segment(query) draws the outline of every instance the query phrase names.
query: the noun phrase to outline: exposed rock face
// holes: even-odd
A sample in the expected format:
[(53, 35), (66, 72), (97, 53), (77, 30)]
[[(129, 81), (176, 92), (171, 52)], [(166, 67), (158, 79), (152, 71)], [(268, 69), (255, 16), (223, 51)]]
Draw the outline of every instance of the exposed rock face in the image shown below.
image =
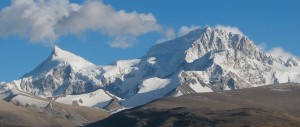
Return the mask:
[(266, 53), (260, 49), (246, 36), (229, 32), (220, 29), (206, 28), (195, 30), (184, 36), (162, 43), (155, 45), (149, 50), (145, 56), (140, 59), (118, 61), (111, 65), (103, 66), (96, 66), (80, 57), (60, 49), (56, 46), (50, 57), (37, 68), (20, 79), (0, 86), (5, 89), (15, 88), (38, 95), (49, 96), (58, 96), (62, 94), (77, 94), (88, 93), (100, 89), (107, 91), (114, 96), (122, 98), (121, 105), (128, 107), (133, 107), (168, 95), (177, 96), (184, 94), (239, 89), (277, 83), (294, 82), (300, 82), (300, 72), (299, 61), (295, 58), (284, 58), (275, 56)]
[[(13, 126), (24, 126), (28, 127), (43, 126), (63, 126), (72, 127), (83, 126), (87, 124), (87, 123), (91, 123), (105, 118), (109, 116), (110, 114), (102, 110), (98, 110), (93, 108), (68, 105), (58, 103), (34, 96), (30, 94), (21, 91), (15, 90), (9, 90), (4, 92), (0, 92), (0, 126), (10, 127)], [(8, 102), (4, 102), (4, 100)]]
[(117, 98), (113, 98), (113, 100), (112, 98), (108, 105), (104, 107), (105, 110), (110, 111), (116, 111), (122, 108), (122, 107), (119, 100)]

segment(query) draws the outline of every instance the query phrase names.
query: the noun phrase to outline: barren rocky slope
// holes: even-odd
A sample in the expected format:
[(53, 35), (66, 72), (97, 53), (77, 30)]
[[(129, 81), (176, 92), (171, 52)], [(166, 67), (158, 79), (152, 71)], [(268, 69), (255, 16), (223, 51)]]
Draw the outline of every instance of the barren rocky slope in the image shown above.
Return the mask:
[(171, 97), (155, 101), (145, 105), (117, 113), (104, 120), (91, 124), (88, 126), (107, 127), (116, 127), (124, 125), (134, 127), (192, 127), (196, 126), (207, 127), (216, 127), (220, 126), (225, 127), (243, 126), (248, 127), (281, 127), (285, 126), (292, 127), (300, 127), (300, 84), (281, 84), (279, 85), (271, 85), (260, 87), (220, 92), (204, 93), (185, 95), (175, 98)]
[(50, 107), (49, 105), (43, 109), (27, 105), (28, 106), (23, 106), (19, 105), (17, 106), (14, 104), (10, 103), (0, 100), (0, 126), (11, 126), (34, 127), (40, 127), (44, 126), (55, 127), (61, 126), (72, 127), (81, 126), (93, 122), (103, 119), (109, 116), (110, 114), (100, 110), (86, 107), (83, 107), (67, 105), (52, 102)]

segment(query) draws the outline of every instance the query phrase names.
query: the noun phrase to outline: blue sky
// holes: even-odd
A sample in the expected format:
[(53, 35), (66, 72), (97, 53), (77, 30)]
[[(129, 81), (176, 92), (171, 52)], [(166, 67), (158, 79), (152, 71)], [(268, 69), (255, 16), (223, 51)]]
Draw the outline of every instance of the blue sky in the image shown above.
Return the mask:
[[(41, 16), (49, 15), (50, 19), (55, 21), (46, 22), (46, 28), (38, 26), (36, 31), (31, 27), (33, 20), (29, 19), (24, 20), (20, 18), (26, 10), (22, 10), (22, 2), (17, 5), (11, 5), (12, 1), (8, 0), (1, 0), (0, 5), (1, 10), (0, 15), (0, 81), (10, 81), (18, 78), (35, 68), (39, 64), (48, 57), (52, 50), (53, 43), (64, 49), (79, 55), (98, 65), (109, 64), (116, 60), (138, 58), (144, 55), (150, 47), (154, 45), (159, 39), (170, 39), (176, 37), (182, 26), (199, 26), (199, 27), (220, 25), (236, 27), (257, 44), (264, 47), (266, 51), (276, 47), (280, 47), (286, 51), (300, 57), (300, 43), (299, 39), (300, 35), (300, 0), (278, 0), (274, 1), (268, 0), (257, 0), (251, 1), (229, 0), (231, 1), (217, 0), (206, 1), (198, 0), (163, 0), (159, 1), (147, 0), (124, 0), (120, 1), (110, 0), (104, 0), (97, 6), (93, 6), (96, 1), (73, 0), (54, 3), (61, 5), (61, 9), (56, 6), (47, 6), (51, 3), (46, 1), (42, 4), (49, 8), (45, 9), (41, 7), (38, 9), (46, 10)], [(96, 10), (90, 10), (86, 9), (88, 13), (81, 12), (82, 15), (70, 15), (74, 18), (67, 20), (65, 17), (57, 15), (64, 11), (69, 12), (71, 10), (64, 10), (72, 4), (85, 7), (94, 7)], [(129, 17), (133, 14), (135, 19), (138, 15), (146, 20), (149, 20), (148, 24), (144, 24), (137, 20), (131, 21)], [(42, 31), (53, 28), (57, 29), (54, 33)], [(95, 21), (100, 21), (107, 18), (108, 22), (92, 22)], [(122, 19), (118, 17), (121, 10), (124, 10), (122, 14)], [(101, 7), (106, 8), (110, 8), (101, 13)], [(124, 43), (114, 43), (114, 40), (124, 41)], [(8, 7), (15, 7), (8, 11), (3, 11)], [(59, 12), (52, 14), (52, 8)], [(95, 14), (91, 19), (86, 15)], [(95, 15), (104, 16), (100, 18), (95, 17)], [(128, 25), (123, 23), (130, 20)], [(109, 26), (110, 23), (118, 25)], [(118, 22), (112, 17), (117, 17)], [(61, 25), (55, 25), (62, 21)], [(62, 0), (51, 0), (54, 1), (64, 1)], [(35, 3), (28, 3), (34, 6)], [(33, 17), (34, 20), (40, 17)], [(56, 20), (58, 16), (60, 20)], [(20, 11), (15, 11), (21, 8)], [(95, 11), (90, 13), (89, 11)]]

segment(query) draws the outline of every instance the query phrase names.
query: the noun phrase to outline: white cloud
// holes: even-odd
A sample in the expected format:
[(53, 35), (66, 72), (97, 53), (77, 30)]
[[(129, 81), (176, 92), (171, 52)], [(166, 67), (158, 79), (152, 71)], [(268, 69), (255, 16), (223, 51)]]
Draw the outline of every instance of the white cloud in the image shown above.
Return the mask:
[(17, 35), (28, 38), (32, 42), (36, 43), (45, 42), (55, 42), (60, 36), (70, 34), (81, 34), (88, 30), (92, 30), (100, 32), (100, 33), (111, 37), (117, 40), (124, 36), (136, 37), (140, 35), (155, 31), (161, 31), (161, 26), (157, 22), (155, 17), (150, 13), (127, 12), (123, 10), (115, 10), (111, 5), (105, 5), (101, 0), (87, 0), (81, 5), (69, 2), (69, 0), (13, 0), (11, 5), (4, 8), (0, 12), (0, 35), (4, 36)]
[(232, 32), (232, 33), (244, 35), (243, 32), (240, 31), (238, 27), (232, 26), (226, 25), (228, 26), (224, 25), (221, 25), (219, 24), (214, 27), (216, 29), (221, 29), (227, 32)]
[(13, 0), (11, 5), (2, 9), (0, 13), (0, 24), (1, 22), (0, 31), (0, 35), (8, 36), (11, 35), (19, 35), (27, 37), (33, 42), (44, 41), (55, 41), (58, 37), (54, 30), (54, 27), (58, 20), (65, 16), (67, 16), (69, 12), (73, 11), (72, 4), (65, 0), (55, 0), (47, 1), (39, 0), (41, 1), (27, 0)]
[(147, 14), (134, 12), (128, 13), (123, 10), (117, 11), (112, 7), (108, 5), (106, 5), (100, 1), (86, 1), (80, 8), (78, 11), (75, 11), (68, 16), (65, 17), (55, 26), (59, 33), (65, 34), (74, 33), (81, 33), (88, 29), (93, 30), (100, 31), (101, 33), (113, 36), (123, 35), (126, 34), (134, 36), (138, 36), (152, 31), (156, 31), (160, 30), (160, 26), (157, 22), (155, 17), (150, 13)]
[[(181, 26), (177, 32), (177, 36), (175, 33), (173, 29), (172, 28), (172, 32), (168, 31), (168, 29), (165, 29), (164, 31), (164, 35), (163, 35), (164, 37), (157, 40), (157, 43), (161, 43), (175, 38), (178, 37), (182, 36), (187, 34), (193, 30), (194, 30), (202, 27), (196, 25), (192, 25), (190, 26)], [(216, 29), (220, 29), (226, 32), (232, 32), (232, 33), (244, 35), (239, 29), (239, 28), (232, 26), (227, 26), (218, 24), (218, 25), (214, 26), (216, 27), (212, 27), (210, 28)], [(173, 36), (168, 36), (167, 32), (168, 33), (173, 33), (168, 35), (172, 35)]]
[(299, 60), (299, 58), (295, 55), (294, 55), (291, 53), (284, 50), (283, 48), (279, 47), (275, 47), (273, 48), (267, 52), (267, 53), (271, 54), (276, 57), (280, 57), (284, 59), (287, 59), (291, 57), (295, 58)]
[(258, 44), (257, 47), (262, 50), (266, 50), (267, 46), (267, 44), (263, 42), (263, 43)]
[(176, 36), (174, 29), (170, 28), (166, 29), (165, 33), (167, 38), (175, 38)]
[(156, 43), (157, 44), (165, 42), (169, 40), (170, 40), (172, 39), (165, 38), (161, 38), (157, 40)]
[(173, 39), (177, 37), (183, 36), (184, 35), (192, 31), (192, 30), (200, 28), (199, 26), (192, 25), (190, 26), (181, 26), (177, 32), (177, 35), (174, 29), (170, 28), (165, 28), (163, 31), (163, 37), (157, 40), (156, 42), (157, 44), (160, 43)]
[(129, 36), (118, 36), (116, 37), (111, 41), (107, 43), (112, 47), (119, 48), (127, 48), (133, 46), (134, 44), (137, 40), (135, 37)]
[(163, 33), (163, 38), (158, 39), (156, 42), (157, 44), (160, 43), (170, 40), (175, 38), (176, 36), (174, 29), (170, 28), (165, 28), (167, 29), (164, 29), (162, 33)]
[(178, 36), (181, 36), (185, 35), (193, 30), (200, 28), (199, 26), (192, 25), (190, 26), (181, 26), (178, 32)]

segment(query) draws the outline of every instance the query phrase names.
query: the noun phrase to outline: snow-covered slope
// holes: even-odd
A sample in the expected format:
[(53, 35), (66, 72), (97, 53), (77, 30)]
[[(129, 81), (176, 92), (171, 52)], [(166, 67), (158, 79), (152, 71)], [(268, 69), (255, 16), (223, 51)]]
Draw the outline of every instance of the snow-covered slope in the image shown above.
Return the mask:
[(0, 92), (0, 99), (4, 100), (11, 103), (18, 105), (18, 106), (29, 107), (35, 108), (41, 110), (45, 108), (47, 108), (48, 105), (51, 105), (50, 102), (43, 100), (39, 99), (32, 95), (25, 92), (20, 91), (16, 90), (7, 90), (9, 91)]
[(54, 68), (52, 67), (63, 66), (67, 66), (67, 65), (71, 66), (74, 71), (77, 72), (80, 70), (84, 70), (83, 69), (95, 66), (94, 64), (86, 60), (79, 56), (73, 54), (67, 51), (61, 49), (57, 46), (55, 46), (50, 56), (45, 62), (40, 65), (36, 69), (26, 75), (36, 75), (38, 76), (42, 74), (40, 73), (44, 74), (48, 72)]
[(57, 97), (56, 100), (55, 98), (56, 102), (58, 102), (66, 104), (70, 104), (83, 106), (99, 108), (103, 108), (109, 104), (109, 103), (112, 99), (117, 98), (106, 91), (102, 90), (104, 89), (100, 89), (93, 92), (84, 94), (76, 95), (69, 95)]
[(46, 96), (50, 96), (64, 94), (76, 94), (88, 92), (93, 91), (86, 87), (93, 87), (75, 75), (80, 71), (90, 68), (96, 67), (95, 65), (88, 61), (84, 59), (69, 52), (63, 50), (56, 46), (55, 46), (53, 51), (49, 57), (45, 61), (32, 71), (30, 73), (26, 74), (21, 78), (6, 84), (2, 87), (9, 89), (16, 88), (20, 90), (38, 95)]
[(169, 90), (174, 88), (175, 87), (170, 84), (171, 80), (169, 79), (162, 79), (155, 77), (151, 78), (149, 78), (143, 81), (142, 82), (138, 87), (137, 93), (133, 96), (129, 98), (122, 101), (123, 106), (128, 107), (133, 107), (144, 104), (148, 102), (152, 101), (156, 99), (161, 98), (168, 94), (171, 91)]
[(219, 29), (214, 29), (207, 27), (207, 28), (195, 30), (184, 36), (173, 40), (156, 45), (151, 48), (145, 58), (150, 58), (155, 59), (157, 64), (155, 68), (157, 74), (161, 77), (167, 77), (175, 73), (179, 75), (180, 85), (173, 94), (185, 93), (204, 92), (223, 90), (237, 89), (264, 85), (277, 83), (292, 82), (300, 82), (299, 63), (295, 58), (288, 58), (285, 60), (273, 56), (256, 47), (256, 45), (249, 39), (246, 36), (229, 32)]
[[(16, 89), (42, 96), (58, 96), (57, 101), (70, 104), (76, 101), (79, 105), (104, 108), (111, 100), (117, 98), (124, 107), (133, 107), (144, 104), (153, 100), (167, 96), (179, 96), (183, 94), (239, 89), (279, 83), (292, 82), (300, 82), (300, 69), (299, 60), (291, 57), (284, 58), (275, 56), (266, 53), (255, 45), (247, 36), (225, 31), (221, 29), (206, 27), (207, 28), (197, 29), (192, 31), (186, 35), (166, 42), (155, 45), (140, 59), (128, 60), (120, 60), (110, 65), (102, 66), (96, 66), (80, 57), (56, 47), (50, 57), (34, 70), (23, 77), (10, 83), (6, 83), (2, 85), (2, 89)], [(60, 96), (65, 94), (67, 96)]]

